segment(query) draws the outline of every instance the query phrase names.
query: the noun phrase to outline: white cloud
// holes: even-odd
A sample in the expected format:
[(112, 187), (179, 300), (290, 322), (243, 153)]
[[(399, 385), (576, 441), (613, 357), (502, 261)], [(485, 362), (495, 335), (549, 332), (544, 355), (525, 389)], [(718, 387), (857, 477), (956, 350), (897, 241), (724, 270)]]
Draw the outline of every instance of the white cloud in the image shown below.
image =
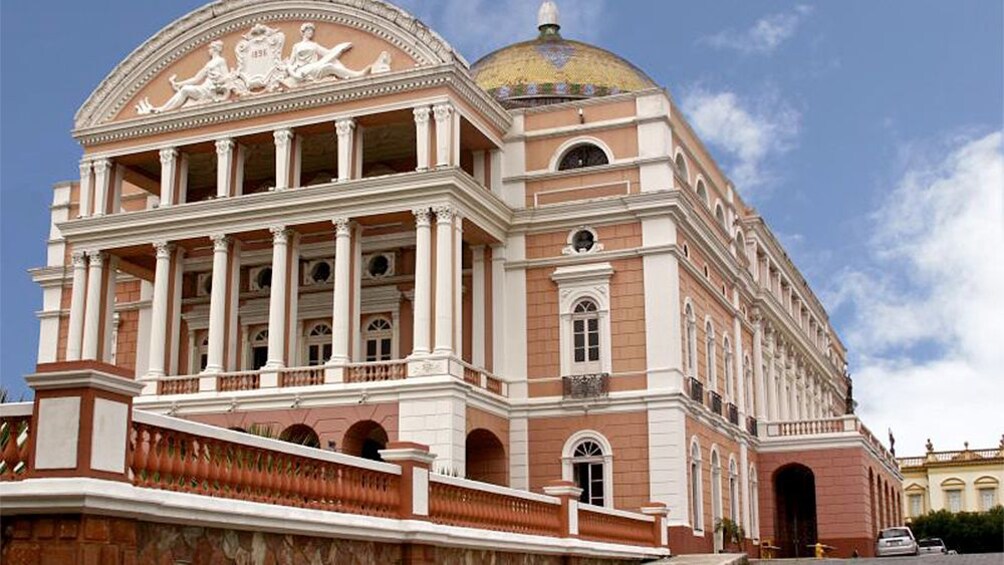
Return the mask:
[(862, 415), (876, 431), (891, 427), (901, 443), (899, 454), (920, 453), (925, 439), (930, 436), (938, 449), (960, 449), (967, 439), (973, 447), (995, 447), (1004, 428), (1000, 407), (1004, 394), (1004, 171), (1001, 132), (978, 138), (955, 140), (946, 155), (911, 149), (910, 165), (873, 216), (868, 267), (843, 272), (826, 301), (834, 307), (853, 310), (846, 337), (851, 348), (856, 395)]
[(733, 91), (712, 92), (701, 88), (695, 88), (686, 93), (682, 102), (682, 106), (692, 125), (704, 142), (722, 149), (726, 153), (724, 161), (729, 175), (744, 196), (751, 197), (753, 191), (773, 178), (765, 165), (770, 159), (789, 150), (798, 134), (800, 127), (800, 114), (771, 93), (762, 96), (753, 104), (739, 98)]
[(748, 29), (743, 31), (725, 30), (710, 36), (704, 37), (699, 41), (719, 49), (731, 49), (747, 54), (767, 54), (772, 52), (785, 41), (794, 35), (800, 25), (811, 12), (811, 6), (796, 6), (792, 11), (769, 15), (759, 19)]
[[(425, 2), (418, 0), (394, 0), (395, 3), (422, 20), (445, 38), (472, 63), (493, 50), (512, 43), (533, 39), (537, 34), (537, 12), (541, 4), (540, 0), (444, 0), (437, 2)], [(578, 0), (574, 2), (558, 2), (563, 35), (585, 41), (595, 41), (603, 26), (603, 14), (606, 0)]]

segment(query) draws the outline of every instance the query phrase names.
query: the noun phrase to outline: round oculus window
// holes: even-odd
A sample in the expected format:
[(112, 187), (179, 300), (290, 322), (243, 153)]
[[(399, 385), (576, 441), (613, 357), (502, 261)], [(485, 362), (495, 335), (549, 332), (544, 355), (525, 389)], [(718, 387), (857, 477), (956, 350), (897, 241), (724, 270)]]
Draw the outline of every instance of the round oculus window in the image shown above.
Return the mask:
[(589, 230), (579, 230), (572, 236), (572, 247), (576, 253), (584, 253), (592, 250), (595, 244), (595, 235)]
[(331, 276), (331, 266), (326, 262), (320, 262), (315, 264), (311, 272), (311, 279), (316, 283), (323, 283), (328, 281)]
[(373, 256), (369, 261), (367, 269), (371, 277), (377, 278), (385, 276), (390, 272), (390, 262), (386, 255), (379, 254)]

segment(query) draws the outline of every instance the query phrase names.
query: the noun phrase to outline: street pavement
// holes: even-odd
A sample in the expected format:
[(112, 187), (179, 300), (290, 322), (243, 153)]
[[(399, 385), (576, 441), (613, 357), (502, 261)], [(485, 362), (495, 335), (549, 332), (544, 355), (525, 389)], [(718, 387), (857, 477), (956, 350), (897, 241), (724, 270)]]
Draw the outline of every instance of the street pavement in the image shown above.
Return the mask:
[(791, 559), (753, 560), (749, 562), (760, 565), (766, 565), (770, 564), (779, 565), (878, 565), (1004, 565), (1004, 554), (1000, 553), (995, 554), (937, 555), (873, 558), (841, 559), (827, 559), (823, 560), (807, 559)]

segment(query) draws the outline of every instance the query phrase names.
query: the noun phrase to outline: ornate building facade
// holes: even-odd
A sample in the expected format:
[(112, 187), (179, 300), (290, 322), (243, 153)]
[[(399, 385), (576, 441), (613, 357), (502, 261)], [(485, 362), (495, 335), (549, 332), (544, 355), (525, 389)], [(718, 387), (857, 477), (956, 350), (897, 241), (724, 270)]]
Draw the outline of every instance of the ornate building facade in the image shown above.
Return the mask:
[(544, 2), (537, 38), (501, 49), (471, 65), (436, 33), (401, 10), (380, 0), (221, 0), (178, 19), (139, 47), (106, 77), (77, 113), (73, 136), (81, 143), (80, 180), (55, 185), (47, 265), (32, 272), (44, 292), (38, 365), (99, 362), (144, 385), (135, 408), (232, 429), (266, 431), (284, 439), (375, 460), (390, 441), (429, 445), (436, 471), (537, 493), (556, 476), (577, 483), (581, 503), (625, 510), (665, 502), (673, 552), (707, 552), (727, 549), (715, 525), (726, 518), (742, 526), (753, 545), (768, 540), (789, 555), (805, 554), (804, 545), (823, 539), (844, 554), (869, 554), (877, 528), (899, 522), (900, 477), (895, 461), (855, 416), (844, 350), (825, 310), (762, 217), (741, 196), (685, 120), (669, 93), (639, 69), (605, 49), (563, 38), (554, 3)]
[(970, 449), (967, 441), (963, 450), (936, 451), (929, 440), (925, 456), (898, 458), (903, 477), (903, 513), (906, 521), (932, 511), (946, 510), (953, 512), (985, 512), (1002, 503), (1000, 490), (1004, 477), (1004, 436), (998, 448)]

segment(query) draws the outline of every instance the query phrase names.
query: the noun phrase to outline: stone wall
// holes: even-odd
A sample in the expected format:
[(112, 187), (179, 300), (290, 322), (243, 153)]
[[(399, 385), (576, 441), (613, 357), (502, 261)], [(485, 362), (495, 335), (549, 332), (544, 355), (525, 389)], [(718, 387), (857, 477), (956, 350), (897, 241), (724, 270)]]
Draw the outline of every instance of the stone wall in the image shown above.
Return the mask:
[(15, 516), (4, 519), (0, 544), (0, 561), (5, 565), (326, 565), (400, 564), (405, 565), (464, 565), (486, 563), (497, 565), (614, 565), (625, 561), (500, 552), (491, 549), (453, 548), (292, 535), (146, 522), (127, 519), (74, 515), (52, 516)]

